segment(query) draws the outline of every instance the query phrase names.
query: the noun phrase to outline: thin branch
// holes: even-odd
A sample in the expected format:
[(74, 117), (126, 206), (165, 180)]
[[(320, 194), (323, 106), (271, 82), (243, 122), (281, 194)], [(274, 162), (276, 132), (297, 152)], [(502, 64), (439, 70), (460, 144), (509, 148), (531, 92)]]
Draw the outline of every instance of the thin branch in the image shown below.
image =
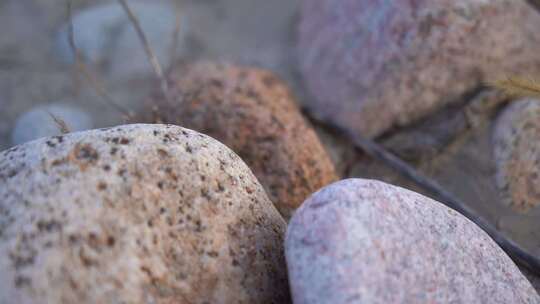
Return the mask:
[(137, 18), (125, 0), (118, 0), (131, 22), (144, 48), (150, 63), (160, 83), (162, 93), (169, 104), (171, 104), (171, 100), (169, 94), (168, 83), (158, 59), (149, 42)]
[(175, 21), (175, 27), (172, 35), (172, 39), (171, 46), (169, 52), (169, 65), (173, 65), (175, 63), (176, 57), (176, 53), (178, 49), (179, 39), (179, 34), (181, 29), (182, 21), (182, 17), (179, 9), (175, 7), (175, 12), (176, 16)]
[(66, 3), (67, 8), (68, 30), (68, 42), (71, 50), (74, 55), (75, 60), (75, 64), (77, 71), (81, 73), (101, 98), (106, 105), (111, 106), (116, 110), (128, 118), (132, 117), (134, 115), (130, 111), (117, 103), (112, 99), (103, 85), (92, 74), (84, 63), (81, 52), (77, 47), (75, 42), (74, 33), (74, 28), (72, 16), (72, 0), (67, 0)]
[(381, 161), (402, 175), (415, 183), (420, 187), (428, 191), (440, 202), (462, 214), (481, 228), (516, 262), (526, 267), (536, 274), (540, 274), (540, 259), (526, 251), (517, 244), (506, 237), (492, 225), (479, 216), (463, 202), (445, 189), (436, 182), (424, 176), (411, 166), (394, 155), (378, 144), (362, 136), (334, 126), (340, 132), (347, 135), (357, 147), (361, 149), (371, 157)]
[(63, 135), (64, 134), (70, 133), (70, 130), (66, 122), (62, 119), (58, 117), (49, 111), (46, 111), (53, 120)]
[(496, 81), (490, 85), (494, 86), (493, 87), (502, 91), (508, 95), (515, 97), (533, 97), (540, 98), (540, 83), (534, 80), (529, 78), (517, 77), (508, 77), (508, 78)]
[(67, 8), (68, 30), (68, 42), (71, 49), (75, 57), (76, 62), (79, 59), (80, 55), (79, 50), (77, 49), (74, 37), (74, 27), (72, 15), (72, 2), (71, 0), (67, 0), (66, 2)]

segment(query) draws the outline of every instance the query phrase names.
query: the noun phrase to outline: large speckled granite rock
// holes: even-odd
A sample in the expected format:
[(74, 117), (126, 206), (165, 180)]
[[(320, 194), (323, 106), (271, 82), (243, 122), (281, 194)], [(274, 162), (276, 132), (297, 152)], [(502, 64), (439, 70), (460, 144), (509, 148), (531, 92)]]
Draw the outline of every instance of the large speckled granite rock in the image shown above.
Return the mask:
[(507, 107), (497, 119), (495, 123), (492, 136), (493, 148), (493, 154), (496, 165), (496, 183), (499, 188), (502, 200), (506, 205), (511, 206), (515, 211), (526, 212), (540, 204), (540, 104), (540, 100), (525, 99), (514, 102)]
[(315, 193), (299, 208), (289, 223), (286, 239), (286, 255), (294, 304), (311, 303), (520, 303), (539, 303), (540, 298), (527, 280), (507, 255), (477, 226), (456, 212), (433, 200), (408, 190), (376, 181), (357, 179), (348, 179), (333, 184)]
[(128, 125), (109, 129), (94, 130), (38, 140), (6, 150), (0, 154), (0, 285), (0, 303), (285, 303), (289, 301), (283, 245), (285, 223), (251, 172), (238, 156), (217, 141), (193, 131), (170, 125)]
[(367, 136), (376, 136), (392, 128), (407, 125), (450, 103), (462, 101), (462, 97), (485, 81), (490, 81), (514, 73), (526, 74), (540, 72), (540, 58), (537, 51), (540, 46), (540, 14), (524, 1), (506, 0), (420, 0), (410, 1), (388, 0), (303, 0), (299, 30), (299, 57), (302, 73), (313, 98), (306, 104), (316, 115), (355, 132), (360, 132)]
[(288, 87), (278, 78), (268, 71), (256, 68), (237, 66), (224, 63), (198, 62), (191, 64), (178, 65), (170, 74), (171, 103), (158, 96), (152, 97), (143, 113), (154, 112), (154, 121), (178, 124), (212, 136), (225, 144), (237, 153), (250, 167), (282, 214), (287, 218), (310, 194), (337, 179), (333, 163), (311, 126), (303, 118)]

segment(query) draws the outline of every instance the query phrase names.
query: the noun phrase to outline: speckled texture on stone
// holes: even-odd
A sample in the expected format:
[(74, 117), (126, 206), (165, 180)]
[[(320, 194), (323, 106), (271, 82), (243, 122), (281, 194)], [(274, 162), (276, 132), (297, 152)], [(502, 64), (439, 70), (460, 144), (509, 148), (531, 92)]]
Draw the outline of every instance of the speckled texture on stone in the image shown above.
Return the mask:
[(299, 57), (302, 73), (312, 97), (307, 106), (316, 115), (355, 132), (360, 132), (367, 136), (376, 136), (392, 128), (407, 125), (454, 101), (459, 101), (464, 94), (478, 87), (481, 83), (499, 78), (503, 75), (535, 73), (540, 72), (540, 58), (537, 51), (540, 46), (540, 15), (524, 1), (506, 0), (419, 0), (409, 1), (387, 0), (303, 0), (301, 12), (302, 17), (299, 27)]
[(0, 154), (0, 288), (0, 303), (285, 303), (289, 301), (283, 245), (283, 236), (286, 224), (268, 198), (252, 173), (236, 154), (215, 140), (194, 131), (170, 125), (144, 125), (139, 124), (81, 132), (38, 140), (6, 150)]
[(524, 99), (512, 103), (500, 114), (495, 123), (492, 136), (493, 154), (496, 165), (496, 181), (503, 203), (510, 206), (517, 211), (526, 212), (540, 204), (540, 111), (540, 100)]
[[(154, 121), (178, 124), (212, 136), (225, 144), (237, 153), (248, 164), (267, 191), (270, 198), (286, 218), (313, 192), (337, 179), (333, 163), (311, 126), (303, 118), (287, 86), (278, 78), (266, 70), (211, 62), (199, 62), (177, 66), (171, 73), (169, 78), (172, 98), (172, 107), (160, 97), (150, 99), (148, 107), (156, 107)], [(149, 108), (144, 112), (152, 112)]]
[(408, 190), (377, 181), (357, 179), (348, 179), (333, 184), (315, 193), (298, 209), (289, 223), (285, 246), (292, 295), (295, 304), (312, 303), (538, 303), (540, 299), (531, 285), (507, 255), (477, 226), (456, 212), (433, 200)]

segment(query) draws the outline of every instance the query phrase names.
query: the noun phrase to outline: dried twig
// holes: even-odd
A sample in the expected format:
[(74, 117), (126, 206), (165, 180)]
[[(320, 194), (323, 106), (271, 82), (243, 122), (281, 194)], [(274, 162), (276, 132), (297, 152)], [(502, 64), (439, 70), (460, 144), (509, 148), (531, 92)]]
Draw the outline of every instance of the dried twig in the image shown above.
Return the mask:
[(51, 117), (58, 127), (62, 134), (65, 134), (70, 133), (70, 130), (66, 122), (62, 119), (58, 117), (49, 111), (46, 112), (49, 114), (50, 118)]
[(540, 259), (526, 251), (517, 244), (506, 237), (492, 225), (479, 216), (463, 202), (445, 189), (436, 182), (424, 176), (415, 169), (373, 141), (355, 133), (336, 127), (342, 134), (346, 134), (358, 148), (362, 149), (367, 154), (371, 157), (380, 160), (400, 174), (408, 178), (422, 188), (433, 194), (437, 200), (460, 213), (476, 224), (492, 237), (498, 245), (505, 250), (508, 255), (518, 263), (526, 267), (535, 273), (540, 275)]
[(178, 8), (176, 8), (175, 11), (176, 15), (175, 26), (172, 36), (172, 41), (171, 46), (169, 52), (169, 65), (173, 65), (175, 63), (176, 57), (176, 53), (178, 49), (179, 39), (179, 34), (181, 29), (182, 21), (181, 19), (182, 17)]
[(171, 104), (171, 100), (169, 94), (169, 90), (167, 80), (164, 74), (163, 70), (155, 53), (150, 45), (148, 40), (137, 18), (134, 14), (125, 0), (117, 0), (121, 5), (129, 18), (144, 48), (150, 63), (160, 83), (162, 93), (169, 104)]
[(71, 50), (74, 55), (75, 60), (75, 64), (77, 71), (81, 73), (101, 98), (103, 102), (107, 105), (111, 106), (127, 118), (133, 117), (133, 114), (127, 109), (115, 102), (110, 96), (105, 88), (98, 80), (89, 70), (83, 60), (82, 55), (76, 45), (74, 37), (74, 28), (72, 16), (72, 0), (67, 0), (66, 4), (67, 6), (68, 32), (68, 42)]
[(490, 85), (500, 90), (501, 90), (508, 95), (516, 97), (533, 97), (540, 98), (540, 83), (532, 79), (520, 77), (508, 77), (508, 78), (496, 81)]

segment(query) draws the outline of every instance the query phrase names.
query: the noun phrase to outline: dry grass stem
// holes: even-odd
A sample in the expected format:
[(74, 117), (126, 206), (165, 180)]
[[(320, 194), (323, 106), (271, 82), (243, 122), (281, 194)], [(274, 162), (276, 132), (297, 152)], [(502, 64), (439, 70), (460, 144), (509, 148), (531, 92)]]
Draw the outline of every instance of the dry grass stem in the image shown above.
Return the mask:
[(181, 19), (182, 17), (180, 13), (178, 8), (176, 8), (175, 14), (176, 12), (175, 27), (172, 36), (172, 41), (171, 46), (169, 52), (169, 65), (173, 65), (176, 60), (176, 53), (178, 49), (179, 39), (179, 35), (181, 28)]
[(517, 77), (507, 77), (509, 78), (498, 80), (491, 84), (491, 86), (500, 90), (501, 90), (508, 95), (515, 97), (529, 97), (540, 98), (540, 83), (534, 80), (529, 78)]
[(168, 84), (166, 79), (162, 68), (157, 57), (150, 44), (137, 18), (125, 0), (117, 0), (121, 5), (126, 13), (132, 24), (144, 48), (150, 63), (160, 83), (160, 87), (163, 95), (169, 104), (171, 104), (171, 100), (169, 95), (169, 91)]
[(82, 58), (82, 55), (76, 45), (75, 40), (74, 28), (72, 16), (72, 0), (67, 0), (67, 8), (68, 30), (68, 42), (71, 50), (74, 55), (75, 62), (75, 66), (78, 73), (82, 74), (87, 81), (94, 89), (105, 104), (110, 106), (114, 108), (119, 112), (127, 119), (131, 118), (133, 115), (130, 111), (117, 103), (111, 98), (104, 86), (89, 70)]
[(70, 130), (66, 122), (62, 119), (51, 113), (52, 112), (46, 111), (53, 120), (58, 127), (61, 133), (64, 134), (70, 133)]

